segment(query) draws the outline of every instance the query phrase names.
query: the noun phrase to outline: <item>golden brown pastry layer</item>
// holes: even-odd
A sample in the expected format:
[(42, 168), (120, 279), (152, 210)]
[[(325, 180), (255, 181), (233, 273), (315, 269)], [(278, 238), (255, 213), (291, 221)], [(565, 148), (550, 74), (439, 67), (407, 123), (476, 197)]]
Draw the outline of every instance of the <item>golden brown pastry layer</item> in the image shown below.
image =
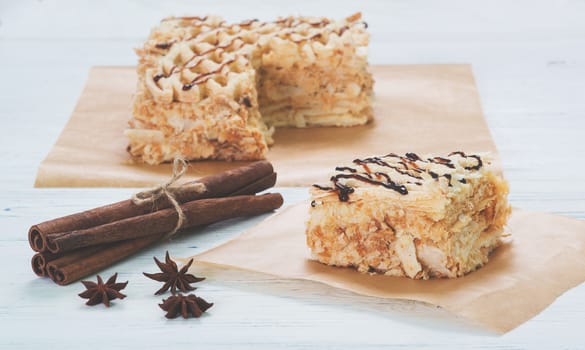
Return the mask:
[(306, 233), (307, 243), (315, 259), (329, 265), (357, 268), (361, 272), (380, 273), (393, 276), (405, 276), (416, 279), (425, 279), (431, 277), (459, 277), (485, 264), (491, 252), (500, 244), (504, 228), (511, 209), (507, 202), (508, 186), (502, 177), (489, 170), (487, 157), (483, 155), (468, 155), (462, 152), (454, 152), (446, 156), (419, 156), (413, 153), (402, 155), (391, 154), (354, 160), (351, 165), (337, 168), (328, 185), (314, 185), (311, 191), (312, 200)]
[(142, 48), (137, 50), (139, 58), (137, 91), (133, 102), (133, 118), (126, 133), (130, 141), (129, 153), (136, 158), (151, 164), (168, 161), (179, 155), (187, 159), (251, 160), (264, 158), (275, 127), (348, 126), (366, 124), (372, 117), (371, 101), (373, 81), (368, 69), (367, 54), (368, 35), (360, 13), (336, 22), (326, 18), (289, 17), (270, 22), (254, 20), (229, 25), (216, 16), (167, 18), (154, 29)]

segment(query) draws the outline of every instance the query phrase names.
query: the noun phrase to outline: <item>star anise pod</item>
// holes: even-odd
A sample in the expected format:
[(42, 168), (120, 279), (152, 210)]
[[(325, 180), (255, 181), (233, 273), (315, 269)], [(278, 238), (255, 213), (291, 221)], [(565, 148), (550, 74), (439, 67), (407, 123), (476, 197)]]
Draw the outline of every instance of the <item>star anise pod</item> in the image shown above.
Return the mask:
[(147, 277), (160, 282), (165, 282), (163, 286), (159, 290), (155, 292), (155, 295), (162, 294), (170, 288), (172, 295), (176, 293), (178, 289), (183, 292), (195, 290), (196, 288), (191, 286), (190, 283), (195, 283), (203, 280), (206, 278), (200, 278), (186, 272), (193, 262), (193, 258), (184, 266), (179, 271), (176, 263), (170, 259), (168, 251), (167, 250), (165, 258), (165, 263), (160, 262), (155, 256), (154, 259), (156, 263), (162, 272), (160, 273), (142, 273)]
[(171, 319), (178, 317), (180, 315), (184, 318), (194, 317), (198, 318), (213, 305), (213, 303), (209, 303), (203, 299), (193, 294), (186, 295), (178, 294), (163, 300), (161, 304), (159, 304), (160, 308), (167, 312), (165, 317)]
[(91, 306), (102, 303), (107, 307), (111, 306), (109, 301), (117, 298), (122, 299), (127, 296), (119, 292), (127, 286), (128, 282), (120, 283), (116, 283), (117, 272), (104, 283), (101, 276), (97, 275), (97, 283), (90, 281), (82, 281), (80, 282), (88, 289), (78, 295), (85, 299), (89, 299), (86, 303), (86, 305)]

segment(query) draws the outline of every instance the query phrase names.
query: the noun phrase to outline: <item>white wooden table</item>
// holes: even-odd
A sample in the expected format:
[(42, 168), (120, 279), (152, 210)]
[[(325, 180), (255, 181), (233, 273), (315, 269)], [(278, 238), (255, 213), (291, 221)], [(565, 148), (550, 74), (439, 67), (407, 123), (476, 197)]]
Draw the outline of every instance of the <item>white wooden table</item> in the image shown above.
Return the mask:
[[(175, 256), (189, 256), (221, 243), (262, 219), (258, 218), (222, 223), (152, 248), (100, 273), (105, 277), (117, 271), (121, 280), (131, 281), (124, 292), (129, 296), (109, 309), (86, 307), (77, 295), (84, 288), (78, 283), (62, 288), (32, 274), (29, 264), (31, 253), (25, 233), (32, 223), (123, 199), (132, 193), (132, 189), (32, 189), (36, 168), (58, 136), (79, 96), (90, 65), (133, 65), (136, 59), (131, 48), (139, 46), (151, 27), (164, 15), (219, 14), (231, 20), (254, 18), (269, 19), (279, 15), (306, 14), (339, 17), (361, 10), (370, 26), (372, 37), (370, 55), (371, 63), (473, 63), (487, 121), (501, 153), (511, 189), (510, 200), (514, 206), (585, 219), (585, 1), (523, 1), (376, 1), (213, 1), (184, 3), (180, 1), (0, 1), (0, 277), (0, 349), (63, 348), (245, 348), (264, 349), (287, 348), (499, 348), (585, 349), (585, 284), (570, 290), (535, 318), (502, 337), (472, 326), (435, 307), (407, 301), (387, 301), (359, 296), (314, 283), (283, 280), (249, 273), (200, 270), (209, 277), (196, 292), (216, 305), (202, 319), (166, 320), (157, 305), (162, 298), (151, 295), (159, 285), (141, 275), (156, 270), (151, 256), (162, 257), (167, 249)], [(281, 189), (288, 204), (306, 198), (306, 189)]]

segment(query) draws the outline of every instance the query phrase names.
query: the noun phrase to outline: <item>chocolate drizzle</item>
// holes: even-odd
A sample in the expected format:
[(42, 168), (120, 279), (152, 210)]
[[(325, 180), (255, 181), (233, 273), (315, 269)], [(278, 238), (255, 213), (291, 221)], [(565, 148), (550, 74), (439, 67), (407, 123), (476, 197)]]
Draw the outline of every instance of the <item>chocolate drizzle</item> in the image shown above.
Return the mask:
[(336, 167), (335, 170), (338, 171), (348, 171), (352, 173), (356, 173), (357, 171), (356, 169), (349, 167)]
[[(380, 186), (397, 192), (406, 196), (409, 192), (405, 184), (423, 185), (421, 181), (398, 183), (391, 178), (386, 172), (373, 172), (367, 164), (374, 164), (378, 166), (392, 169), (398, 173), (419, 180), (425, 179), (419, 174), (426, 172), (432, 179), (437, 180), (441, 177), (445, 178), (449, 187), (452, 187), (453, 174), (449, 173), (440, 174), (429, 169), (420, 168), (420, 163), (428, 163), (437, 164), (452, 169), (456, 168), (451, 159), (440, 157), (436, 157), (424, 159), (420, 157), (415, 153), (410, 152), (402, 156), (392, 153), (382, 157), (371, 157), (353, 160), (354, 164), (359, 165), (363, 168), (363, 172), (358, 171), (358, 169), (346, 166), (336, 167), (335, 170), (343, 173), (332, 176), (329, 180), (333, 183), (333, 187), (322, 186), (315, 184), (314, 187), (324, 191), (336, 191), (340, 201), (344, 202), (349, 200), (349, 195), (356, 190), (346, 183), (339, 182), (343, 179), (352, 179), (374, 185)], [(477, 155), (467, 155), (463, 152), (451, 152), (448, 156), (457, 155), (466, 158), (473, 158), (477, 160), (477, 165), (473, 166), (464, 167), (464, 169), (470, 171), (479, 170), (483, 165), (481, 158)], [(399, 158), (395, 164), (391, 164), (384, 160), (383, 157), (389, 158)], [(463, 178), (457, 181), (465, 185), (468, 182)], [(415, 162), (419, 162), (418, 166)]]
[(203, 17), (195, 16), (184, 16), (182, 17), (172, 17), (163, 19), (161, 22), (172, 20), (179, 20), (198, 21), (203, 22), (207, 20), (208, 18), (208, 16)]
[[(366, 164), (370, 163), (386, 167), (393, 169), (399, 173), (403, 175), (409, 176), (418, 179), (422, 179), (422, 177), (412, 174), (409, 172), (392, 165), (384, 161), (378, 157), (370, 157), (363, 159), (357, 159), (353, 160), (353, 163), (364, 166), (364, 169), (368, 172), (370, 172)], [(403, 165), (406, 170), (410, 168), (403, 162), (399, 162), (399, 164)], [(417, 167), (412, 170), (421, 172)]]
[(339, 182), (339, 178), (348, 178), (353, 177), (357, 179), (367, 179), (359, 175), (353, 174), (346, 175), (348, 174), (338, 174), (340, 175), (333, 176), (331, 179), (332, 183), (333, 182), (338, 194), (339, 200), (344, 202), (349, 200), (349, 194), (353, 193), (355, 190), (354, 188)]
[(211, 79), (211, 76), (220, 72), (227, 65), (232, 63), (236, 60), (235, 59), (231, 59), (223, 63), (215, 70), (205, 73), (203, 73), (197, 76), (190, 82), (182, 86), (182, 91), (186, 91), (190, 90), (193, 86), (204, 83), (208, 80)]
[[(153, 81), (158, 82), (162, 78), (168, 78), (175, 73), (179, 72), (184, 69), (190, 69), (194, 68), (199, 65), (202, 61), (198, 61), (195, 65), (188, 67), (186, 66), (192, 62), (195, 58), (203, 56), (210, 53), (221, 49), (225, 49), (232, 45), (238, 39), (241, 37), (234, 37), (227, 43), (222, 45), (218, 45), (214, 47), (204, 51), (200, 53), (196, 53), (190, 58), (180, 67), (175, 65), (171, 69), (168, 74), (161, 73), (153, 76)], [(203, 73), (195, 78), (192, 82), (183, 86), (184, 91), (191, 89), (195, 84), (192, 83), (198, 80), (203, 77), (212, 74), (218, 73), (222, 69), (224, 64), (230, 64), (236, 60), (233, 59), (223, 64), (220, 70), (214, 73), (210, 72), (206, 73)], [(245, 44), (242, 40), (241, 48)], [(192, 84), (190, 87), (186, 88), (184, 87), (189, 85)]]
[[(201, 61), (192, 66), (187, 65), (198, 57), (204, 56), (218, 50), (227, 49), (237, 40), (241, 40), (241, 45), (232, 50), (236, 51), (247, 44), (241, 36), (233, 36), (230, 41), (222, 45), (216, 42), (214, 47), (199, 53), (196, 53), (181, 65), (172, 66), (168, 73), (160, 73), (153, 76), (152, 78), (156, 84), (163, 78), (167, 79), (176, 73), (178, 73), (185, 69), (191, 69), (196, 67)], [(225, 20), (215, 25), (216, 28), (199, 32), (183, 41), (191, 41), (204, 34), (208, 34), (214, 31), (218, 34), (220, 29), (238, 27), (250, 27), (258, 23), (256, 28), (260, 28), (269, 22), (261, 22), (257, 19), (251, 19), (238, 23), (229, 25), (225, 25)], [(315, 22), (304, 21), (291, 17), (287, 18), (282, 18), (272, 22), (282, 28), (291, 28), (303, 24), (307, 24), (314, 28), (322, 28), (332, 23), (325, 18)], [(323, 33), (318, 33), (298, 39), (291, 38), (295, 31), (277, 34), (280, 38), (290, 40), (298, 44), (323, 38)], [(201, 27), (206, 24), (208, 17), (191, 16), (189, 17), (174, 17), (163, 19), (162, 22), (174, 20), (177, 21), (190, 21), (191, 26)], [(187, 91), (197, 84), (205, 82), (209, 79), (203, 79), (220, 71), (214, 72), (203, 73), (188, 83), (183, 85), (183, 90)], [(155, 48), (163, 50), (167, 50), (177, 43), (177, 39), (172, 41), (156, 43)], [(331, 30), (332, 33), (336, 33), (340, 36), (354, 25), (362, 23), (367, 27), (364, 22), (356, 22), (350, 25), (346, 25), (337, 30)]]
[(427, 161), (437, 164), (438, 164), (444, 165), (450, 168), (454, 169), (455, 167), (451, 162), (449, 159), (440, 157), (436, 157), (432, 158), (428, 158)]
[(311, 36), (306, 37), (298, 39), (294, 39), (290, 38), (292, 34), (296, 34), (294, 33), (284, 33), (283, 35), (279, 36), (282, 39), (288, 39), (297, 44), (307, 41), (311, 41), (322, 37), (322, 35), (321, 33), (317, 33)]
[(332, 191), (335, 190), (331, 187), (323, 186), (317, 184), (313, 184), (312, 186), (321, 190), (326, 191)]
[(349, 27), (348, 26), (344, 26), (337, 32), (338, 36), (342, 36), (345, 31), (349, 30)]
[[(412, 162), (418, 161), (443, 165), (450, 168), (454, 169), (455, 167), (451, 162), (451, 160), (446, 158), (440, 157), (428, 158), (425, 160), (422, 159), (415, 153), (410, 152), (405, 154), (405, 157), (402, 157), (393, 153), (386, 155), (388, 157), (393, 157), (400, 158), (404, 161), (406, 156), (406, 159)], [(448, 155), (450, 156), (453, 154), (460, 153), (464, 152), (454, 152)], [(417, 169), (419, 168), (415, 165), (414, 165)], [(472, 157), (477, 157), (476, 155)], [(471, 170), (470, 168), (466, 170)], [(410, 164), (413, 165), (413, 163)]]
[(254, 23), (257, 22), (259, 22), (259, 19), (251, 19), (238, 23), (237, 25), (241, 27), (245, 27), (250, 26)]
[(447, 173), (445, 174), (440, 175), (434, 172), (429, 170), (428, 172), (431, 177), (436, 180), (438, 180), (439, 177), (445, 177), (448, 181), (448, 186), (451, 187), (452, 187), (451, 183), (452, 175)]
[(461, 157), (468, 158), (473, 158), (477, 160), (477, 164), (475, 166), (465, 167), (466, 170), (479, 170), (483, 165), (483, 163), (481, 159), (478, 155), (467, 155), (463, 152), (461, 151), (457, 151), (455, 152), (451, 152), (448, 156), (456, 155), (460, 155)]
[(323, 19), (317, 22), (309, 22), (308, 24), (312, 26), (313, 27), (322, 27), (327, 25), (331, 22), (330, 21), (326, 19)]
[(415, 153), (406, 153), (405, 155), (408, 160), (413, 161), (419, 161), (422, 159)]
[(171, 76), (174, 72), (177, 67), (178, 66), (173, 66), (169, 72), (168, 74), (161, 73), (159, 74), (154, 75), (153, 78), (154, 82), (157, 83), (161, 78), (165, 78), (165, 79)]
[(241, 100), (242, 101), (241, 103), (245, 105), (247, 108), (251, 108), (252, 106), (252, 104), (250, 98), (247, 96), (243, 96)]
[(155, 46), (156, 48), (165, 50), (170, 48), (175, 42), (176, 44), (176, 40), (174, 40), (169, 42), (157, 43)]
[(371, 184), (375, 185), (379, 185), (384, 187), (395, 191), (403, 195), (409, 194), (407, 188), (403, 185), (395, 183), (386, 173), (376, 172), (374, 176), (383, 178), (387, 181), (381, 181), (374, 179), (369, 173), (363, 174), (338, 174), (330, 178), (337, 190), (340, 201), (349, 201), (349, 194), (354, 193), (354, 188), (347, 185), (339, 182), (340, 179), (354, 179)]

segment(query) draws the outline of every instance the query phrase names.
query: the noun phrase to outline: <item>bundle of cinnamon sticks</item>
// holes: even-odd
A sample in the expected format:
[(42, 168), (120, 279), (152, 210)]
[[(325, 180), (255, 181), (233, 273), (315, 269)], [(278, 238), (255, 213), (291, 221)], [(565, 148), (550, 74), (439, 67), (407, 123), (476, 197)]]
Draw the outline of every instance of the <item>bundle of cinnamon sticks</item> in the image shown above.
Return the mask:
[[(165, 239), (176, 227), (180, 214), (167, 197), (161, 197), (153, 201), (147, 201), (138, 204), (130, 199), (48, 221), (32, 226), (29, 231), (29, 244), (36, 253), (32, 259), (32, 270), (39, 276), (47, 276), (60, 285), (65, 285), (102, 269), (139, 251), (154, 243)], [(176, 188), (173, 194), (184, 216), (180, 229), (184, 229), (210, 224), (232, 218), (256, 215), (277, 209), (282, 205), (283, 201), (281, 194), (255, 194), (275, 185), (276, 175), (271, 164), (266, 161), (259, 161), (242, 167), (198, 180), (202, 187), (185, 186)]]

